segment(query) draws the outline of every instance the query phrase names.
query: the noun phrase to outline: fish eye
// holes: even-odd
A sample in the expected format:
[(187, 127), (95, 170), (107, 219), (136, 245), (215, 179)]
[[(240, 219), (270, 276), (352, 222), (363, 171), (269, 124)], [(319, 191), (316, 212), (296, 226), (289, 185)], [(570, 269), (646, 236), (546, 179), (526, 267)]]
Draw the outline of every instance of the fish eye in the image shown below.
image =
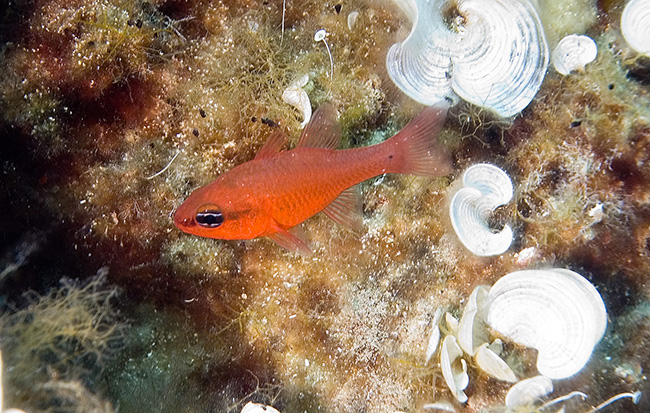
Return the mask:
[(215, 228), (221, 225), (224, 221), (223, 215), (216, 205), (211, 204), (207, 204), (200, 207), (197, 211), (195, 215), (195, 219), (198, 224), (204, 227), (209, 228)]

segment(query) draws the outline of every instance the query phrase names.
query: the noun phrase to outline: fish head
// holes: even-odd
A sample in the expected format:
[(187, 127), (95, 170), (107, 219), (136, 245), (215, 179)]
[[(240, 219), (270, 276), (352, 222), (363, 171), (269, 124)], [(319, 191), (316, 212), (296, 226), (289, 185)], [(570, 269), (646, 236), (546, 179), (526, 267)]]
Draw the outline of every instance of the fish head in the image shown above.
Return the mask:
[(195, 191), (176, 209), (173, 218), (175, 226), (184, 232), (202, 237), (218, 239), (251, 239), (257, 237), (264, 231), (265, 226), (248, 196), (240, 191), (234, 191), (218, 182), (214, 182)]

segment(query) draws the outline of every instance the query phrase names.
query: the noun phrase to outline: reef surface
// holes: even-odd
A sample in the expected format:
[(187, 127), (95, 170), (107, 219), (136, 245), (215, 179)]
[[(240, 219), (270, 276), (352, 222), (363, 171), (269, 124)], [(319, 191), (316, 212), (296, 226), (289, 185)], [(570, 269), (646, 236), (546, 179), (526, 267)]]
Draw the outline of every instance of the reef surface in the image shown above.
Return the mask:
[[(191, 192), (235, 166), (249, 160), (276, 129), (284, 130), (295, 145), (304, 115), (281, 97), (300, 78), (313, 108), (330, 101), (338, 109), (345, 148), (369, 145), (387, 139), (423, 109), (392, 85), (383, 63), (389, 47), (409, 34), (409, 21), (392, 3), (373, 1), (35, 0), (9, 3), (0, 15), (0, 189), (0, 348), (4, 362), (4, 405), (29, 411), (123, 412), (239, 412), (248, 401), (268, 404), (283, 412), (422, 412), (426, 405), (446, 399), (461, 412), (505, 411), (504, 398), (510, 384), (489, 377), (471, 364), (467, 404), (457, 403), (444, 383), (437, 359), (425, 360), (432, 320), (438, 308), (459, 316), (474, 286), (491, 285), (505, 274), (519, 269), (561, 267), (579, 272), (598, 288), (607, 308), (610, 326), (585, 369), (571, 378), (557, 382), (551, 398), (580, 390), (590, 398), (566, 406), (567, 411), (583, 412), (617, 393), (643, 391), (639, 405), (621, 401), (627, 412), (650, 410), (647, 369), (650, 359), (650, 63), (629, 49), (619, 31), (623, 1), (543, 2), (549, 44), (572, 32), (588, 33), (598, 44), (598, 57), (583, 70), (562, 76), (550, 67), (536, 99), (515, 118), (503, 120), (481, 108), (462, 103), (452, 108), (439, 138), (453, 155), (454, 173), (437, 179), (398, 175), (381, 176), (363, 183), (364, 228), (359, 234), (339, 226), (320, 213), (303, 224), (315, 254), (305, 257), (282, 249), (268, 240), (222, 241), (184, 235), (172, 225), (172, 212)], [(448, 218), (449, 200), (464, 169), (478, 162), (496, 163), (510, 175), (515, 187), (514, 200), (500, 210), (500, 219), (514, 227), (515, 239), (509, 250), (496, 257), (474, 257), (456, 238)], [(520, 379), (535, 374), (535, 353), (505, 340), (503, 355)], [(325, 29), (327, 46), (313, 35)]]

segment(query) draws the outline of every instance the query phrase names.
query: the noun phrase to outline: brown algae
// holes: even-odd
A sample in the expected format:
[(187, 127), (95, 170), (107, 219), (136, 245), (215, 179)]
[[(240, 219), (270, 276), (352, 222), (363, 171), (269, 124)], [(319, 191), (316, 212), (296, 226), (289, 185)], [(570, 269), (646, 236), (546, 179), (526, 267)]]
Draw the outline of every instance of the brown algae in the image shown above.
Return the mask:
[[(452, 398), (436, 360), (425, 361), (432, 320), (438, 308), (458, 317), (475, 285), (490, 285), (508, 271), (557, 265), (580, 270), (602, 293), (613, 326), (583, 372), (558, 384), (553, 397), (577, 390), (599, 401), (618, 393), (649, 389), (642, 366), (648, 365), (648, 275), (650, 268), (650, 94), (647, 83), (629, 75), (622, 41), (612, 20), (618, 9), (611, 1), (590, 10), (598, 16), (581, 22), (598, 44), (599, 56), (580, 73), (548, 73), (536, 98), (522, 113), (506, 122), (470, 104), (452, 108), (440, 140), (452, 151), (455, 172), (443, 179), (384, 175), (363, 184), (364, 229), (360, 234), (348, 230), (319, 215), (304, 223), (315, 253), (310, 258), (289, 253), (264, 240), (226, 242), (189, 237), (174, 229), (170, 215), (191, 191), (252, 157), (272, 132), (281, 128), (294, 142), (300, 134), (301, 113), (282, 100), (282, 94), (297, 78), (308, 76), (303, 87), (314, 108), (327, 101), (337, 106), (344, 137), (342, 147), (363, 146), (386, 139), (423, 109), (398, 92), (385, 74), (384, 59), (389, 46), (409, 33), (407, 21), (391, 4), (368, 1), (199, 1), (42, 0), (27, 8), (10, 9), (23, 19), (2, 49), (0, 78), (3, 181), (8, 192), (2, 202), (8, 216), (3, 250), (16, 240), (22, 227), (54, 230), (65, 242), (64, 259), (84, 275), (108, 265), (108, 282), (124, 292), (115, 304), (129, 323), (89, 321), (91, 333), (101, 326), (127, 339), (120, 342), (120, 354), (106, 359), (100, 350), (101, 369), (83, 357), (100, 345), (96, 341), (63, 354), (49, 352), (26, 367), (20, 363), (28, 348), (41, 349), (40, 344), (18, 344), (36, 323), (52, 317), (21, 301), (20, 288), (43, 290), (41, 303), (58, 294), (52, 285), (63, 276), (61, 268), (39, 268), (36, 258), (7, 274), (1, 301), (6, 321), (32, 310), (29, 323), (4, 324), (0, 334), (6, 376), (5, 395), (11, 406), (47, 410), (52, 399), (64, 400), (70, 408), (94, 404), (121, 411), (239, 411), (248, 401), (263, 402), (283, 411), (421, 411), (424, 405)], [(455, 239), (447, 209), (463, 169), (480, 162), (494, 163), (508, 173), (515, 188), (514, 199), (499, 212), (515, 233), (513, 244), (503, 255), (487, 258), (473, 256)], [(502, 409), (509, 385), (490, 378), (469, 364), (468, 404), (453, 406), (467, 412)], [(70, 368), (55, 367), (54, 396), (36, 407), (26, 401), (41, 390), (27, 378), (45, 375), (46, 362), (67, 358)], [(527, 350), (505, 342), (502, 356), (521, 377), (534, 375), (534, 357)], [(86, 316), (109, 310), (92, 291), (81, 289), (77, 297)], [(313, 42), (318, 30), (325, 30), (333, 66), (323, 44)], [(84, 359), (93, 369), (91, 375), (78, 374)], [(643, 397), (638, 407), (622, 400), (628, 409), (648, 409)], [(48, 324), (79, 319), (62, 311), (63, 319)], [(349, 28), (348, 14), (359, 13)], [(33, 271), (41, 276), (20, 278)]]

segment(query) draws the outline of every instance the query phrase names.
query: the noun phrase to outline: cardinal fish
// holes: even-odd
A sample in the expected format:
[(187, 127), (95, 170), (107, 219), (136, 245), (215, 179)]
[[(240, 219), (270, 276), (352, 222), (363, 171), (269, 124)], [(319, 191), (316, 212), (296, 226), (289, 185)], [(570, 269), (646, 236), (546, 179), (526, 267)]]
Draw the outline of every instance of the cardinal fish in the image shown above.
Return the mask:
[(361, 205), (358, 184), (370, 178), (386, 173), (395, 173), (425, 176), (442, 176), (450, 173), (451, 165), (449, 157), (437, 144), (435, 136), (444, 122), (448, 107), (447, 103), (440, 103), (426, 109), (395, 135), (384, 142), (367, 147), (337, 150), (342, 131), (336, 119), (336, 110), (329, 103), (317, 109), (303, 131), (294, 150), (281, 151), (286, 135), (279, 131), (271, 135), (253, 160), (244, 163), (221, 175), (211, 183), (194, 191), (174, 213), (174, 223), (182, 231), (203, 237), (230, 240), (250, 239), (266, 236), (285, 248), (303, 253), (310, 253), (310, 248), (296, 226), (321, 211), (336, 222), (354, 228), (362, 227)]

